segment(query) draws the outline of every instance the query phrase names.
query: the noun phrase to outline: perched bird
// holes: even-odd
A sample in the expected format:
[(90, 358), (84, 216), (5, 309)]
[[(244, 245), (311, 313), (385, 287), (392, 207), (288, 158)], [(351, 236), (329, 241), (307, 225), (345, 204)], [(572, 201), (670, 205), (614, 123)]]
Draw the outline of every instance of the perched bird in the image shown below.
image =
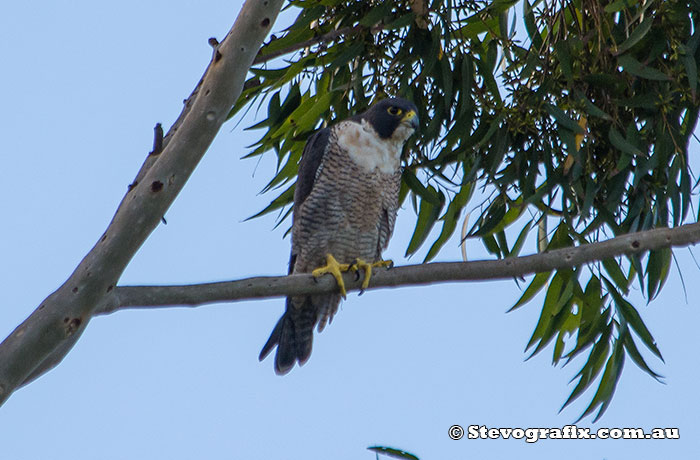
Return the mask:
[(388, 98), (375, 103), (365, 112), (318, 131), (307, 140), (300, 162), (293, 207), (292, 244), (288, 273), (312, 273), (316, 278), (330, 272), (337, 281), (340, 293), (287, 297), (286, 310), (263, 347), (259, 357), (261, 361), (277, 346), (274, 370), (280, 375), (288, 373), (297, 361), (302, 366), (308, 359), (312, 350), (313, 328), (317, 325), (320, 333), (331, 321), (346, 293), (341, 271), (355, 270), (364, 274), (363, 289), (368, 286), (372, 267), (389, 266), (392, 262), (381, 260), (381, 253), (387, 246), (395, 224), (401, 176), (400, 159), (404, 143), (418, 127), (417, 107), (412, 103), (400, 98)]

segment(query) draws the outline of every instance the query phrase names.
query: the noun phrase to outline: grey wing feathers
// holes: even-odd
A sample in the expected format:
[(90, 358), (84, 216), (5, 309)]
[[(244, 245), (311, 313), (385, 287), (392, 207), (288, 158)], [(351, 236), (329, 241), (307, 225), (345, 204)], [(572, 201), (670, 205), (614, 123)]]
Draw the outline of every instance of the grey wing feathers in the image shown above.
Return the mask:
[(388, 244), (394, 229), (398, 207), (398, 194), (400, 186), (401, 176), (400, 170), (392, 179), (397, 186), (388, 189), (394, 191), (388, 195), (383, 197), (383, 211), (379, 221), (379, 228), (377, 246), (376, 259), (381, 260), (381, 254)]
[[(301, 204), (308, 196), (311, 192), (319, 168), (327, 146), (330, 135), (330, 128), (325, 128), (316, 132), (307, 142), (304, 148), (300, 162), (294, 197), (294, 214), (298, 210)], [(292, 249), (288, 269), (288, 274), (294, 273), (294, 266), (296, 259), (296, 255)]]
[(306, 199), (311, 192), (316, 178), (317, 172), (327, 148), (330, 136), (330, 128), (324, 128), (315, 133), (307, 142), (303, 151), (300, 163), (294, 198), (294, 203), (295, 209), (298, 209), (299, 205)]
[(379, 227), (378, 239), (377, 244), (376, 254), (375, 258), (379, 260), (384, 249), (391, 235), (392, 231), (392, 226), (390, 222), (389, 210), (385, 208), (380, 218)]

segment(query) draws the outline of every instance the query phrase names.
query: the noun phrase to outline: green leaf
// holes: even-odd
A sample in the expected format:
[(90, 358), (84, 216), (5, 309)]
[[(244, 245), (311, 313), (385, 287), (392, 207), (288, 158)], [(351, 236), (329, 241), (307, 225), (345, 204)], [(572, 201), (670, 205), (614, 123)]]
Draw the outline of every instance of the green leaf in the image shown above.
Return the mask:
[(532, 226), (532, 222), (530, 220), (523, 228), (519, 234), (513, 246), (510, 251), (510, 255), (514, 257), (518, 256), (524, 244), (527, 237)]
[(313, 37), (316, 32), (315, 30), (307, 26), (308, 27), (298, 27), (286, 34), (282, 37), (272, 41), (261, 49), (260, 54), (262, 56), (284, 49), (305, 41)]
[(321, 116), (324, 112), (328, 111), (332, 101), (336, 96), (332, 91), (319, 96), (308, 97), (305, 101), (302, 97), (302, 103), (291, 113), (277, 130), (271, 136), (278, 137), (290, 132), (299, 133), (312, 130), (319, 121)]
[(621, 336), (625, 349), (636, 365), (645, 372), (655, 379), (660, 382), (663, 377), (652, 370), (648, 365), (639, 351), (628, 328), (625, 326), (621, 332)]
[(681, 202), (681, 221), (687, 216), (687, 214), (691, 200), (691, 196), (690, 194), (691, 190), (690, 183), (691, 182), (689, 172), (687, 167), (685, 167), (680, 170), (680, 180)]
[(444, 95), (444, 100), (449, 102), (451, 107), (451, 103), (453, 95), (453, 76), (454, 72), (451, 67), (449, 59), (444, 58), (440, 60), (440, 69), (442, 80), (442, 88)]
[(613, 118), (594, 104), (586, 97), (581, 93), (577, 93), (578, 97), (583, 101), (586, 111), (589, 115), (609, 121)]
[(607, 314), (611, 311), (608, 309), (603, 310), (603, 305), (606, 299), (602, 296), (601, 285), (599, 278), (593, 275), (588, 283), (579, 303), (580, 315), (576, 344), (574, 348), (567, 356), (568, 362), (587, 348), (594, 343), (596, 339), (608, 324)]
[(669, 272), (671, 262), (672, 252), (670, 248), (661, 248), (661, 249), (650, 252), (648, 259), (646, 272), (647, 274), (647, 297), (649, 301), (655, 298), (665, 283)]
[(416, 15), (412, 12), (405, 14), (390, 22), (385, 25), (384, 29), (389, 30), (394, 30), (399, 29), (410, 26), (414, 22)]
[(613, 75), (605, 73), (595, 73), (591, 74), (587, 74), (582, 77), (584, 81), (590, 84), (607, 90), (616, 92), (620, 91), (624, 88), (624, 84), (621, 78), (617, 75)]
[(259, 97), (262, 93), (263, 89), (263, 85), (259, 84), (259, 80), (256, 80), (257, 77), (252, 77), (245, 82), (252, 85), (243, 91), (227, 115), (226, 119), (228, 120), (235, 116), (240, 110)]
[(586, 134), (582, 127), (578, 125), (578, 123), (571, 118), (564, 111), (557, 107), (551, 104), (546, 103), (545, 106), (546, 109), (549, 113), (559, 124), (561, 126), (577, 134)]
[(286, 205), (291, 203), (294, 195), (295, 185), (297, 184), (293, 184), (283, 192), (276, 198), (265, 208), (261, 211), (256, 214), (245, 219), (247, 221), (261, 216), (283, 207)]
[(249, 71), (254, 75), (258, 77), (264, 78), (266, 80), (276, 80), (280, 78), (286, 74), (290, 66), (282, 68), (277, 69), (257, 68), (251, 67)]
[(547, 239), (547, 219), (545, 215), (537, 221), (537, 252), (541, 253), (546, 251), (549, 243)]
[(654, 15), (649, 15), (642, 21), (622, 44), (617, 48), (616, 53), (621, 54), (625, 52), (631, 48), (635, 45), (647, 34), (651, 27), (654, 20)]
[(386, 455), (390, 457), (412, 460), (419, 460), (419, 458), (413, 454), (400, 449), (382, 446), (373, 446), (368, 448), (368, 450), (378, 453)]
[(697, 88), (698, 77), (697, 64), (694, 56), (690, 54), (686, 54), (683, 59), (684, 64), (688, 80), (688, 84), (690, 89), (693, 94), (696, 92)]
[(287, 182), (296, 176), (298, 168), (298, 162), (301, 156), (302, 148), (300, 147), (291, 152), (284, 166), (279, 171), (277, 175), (263, 188), (262, 193), (266, 192), (274, 188), (279, 185)]
[(437, 240), (434, 242), (425, 258), (424, 263), (433, 259), (445, 243), (453, 233), (456, 227), (457, 221), (461, 215), (461, 212), (471, 196), (473, 189), (473, 183), (468, 183), (461, 186), (460, 191), (451, 201), (445, 213), (441, 218), (443, 224), (441, 232)]
[(666, 74), (652, 67), (647, 67), (629, 55), (623, 55), (618, 57), (618, 64), (627, 72), (631, 74), (647, 80), (666, 81), (671, 79)]
[(560, 412), (567, 406), (580, 396), (591, 385), (602, 369), (608, 357), (610, 348), (610, 339), (613, 327), (610, 323), (602, 332), (599, 339), (595, 343), (591, 352), (585, 364), (574, 379), (580, 378), (576, 386), (561, 408)]
[(492, 14), (500, 14), (505, 12), (513, 6), (519, 2), (519, 0), (494, 0), (485, 8)]
[(492, 233), (494, 234), (502, 253), (503, 257), (508, 257), (509, 254), (507, 238), (505, 232), (506, 231), (500, 230), (499, 231)]
[(557, 337), (555, 341), (553, 352), (552, 364), (555, 366), (559, 363), (562, 357), (566, 343), (565, 341), (566, 337), (570, 335), (579, 328), (579, 316), (571, 313), (570, 307), (565, 310), (566, 315), (562, 315), (564, 319), (562, 323), (553, 328), (555, 333), (557, 333)]
[[(527, 360), (534, 356), (546, 347), (551, 341), (562, 329), (567, 320), (572, 314), (573, 294), (574, 288), (577, 282), (575, 278), (568, 273), (563, 277), (565, 281), (564, 287), (557, 296), (556, 291), (553, 300), (548, 299), (549, 295), (549, 289), (545, 301), (542, 314), (527, 348), (534, 344), (533, 338), (539, 342)], [(549, 311), (549, 317), (544, 315), (545, 310)], [(550, 306), (547, 302), (555, 302)]]
[(402, 180), (408, 187), (412, 191), (423, 199), (429, 202), (435, 206), (440, 206), (440, 199), (436, 190), (431, 187), (429, 188), (423, 185), (413, 172), (408, 169), (404, 169), (402, 176)]
[(482, 236), (490, 234), (493, 234), (506, 215), (506, 206), (502, 199), (495, 199), (489, 206), (487, 210), (476, 223), (474, 227), (478, 226), (478, 230), (470, 232), (471, 236)]
[(532, 4), (527, 0), (525, 0), (523, 10), (523, 19), (529, 37), (535, 50), (539, 50), (542, 49), (543, 39), (537, 27), (534, 12), (534, 7), (541, 1), (535, 0)]
[(629, 8), (638, 3), (638, 0), (616, 0), (604, 7), (604, 11), (608, 13), (613, 13), (623, 10), (621, 9)]
[(526, 350), (530, 349), (534, 344), (538, 342), (542, 343), (545, 334), (551, 321), (559, 312), (564, 303), (568, 302), (570, 295), (566, 296), (569, 280), (568, 276), (564, 275), (562, 271), (558, 271), (553, 277), (548, 287), (540, 317), (531, 337), (526, 347)]
[(621, 374), (624, 363), (624, 349), (620, 341), (616, 340), (613, 345), (613, 351), (607, 362), (606, 366), (597, 391), (588, 407), (581, 416), (579, 420), (590, 414), (600, 405), (600, 408), (593, 421), (594, 423), (603, 415), (610, 403)]
[(416, 252), (426, 239), (440, 214), (444, 200), (444, 196), (441, 192), (437, 192), (431, 185), (427, 189), (439, 194), (440, 204), (437, 206), (427, 200), (422, 199), (420, 203), (420, 209), (418, 214), (418, 218), (414, 232), (406, 251), (406, 256), (410, 255)]
[[(345, 65), (349, 62), (361, 56), (362, 52), (365, 48), (365, 43), (361, 41), (357, 41), (347, 44), (343, 44), (343, 48), (342, 51), (332, 58), (331, 62), (328, 67), (329, 71)], [(336, 48), (341, 45), (337, 45), (333, 47)]]
[(560, 248), (569, 247), (573, 246), (573, 240), (569, 233), (569, 228), (565, 222), (561, 222), (557, 227), (550, 241), (547, 246), (547, 250), (560, 249)]
[(359, 24), (366, 27), (370, 27), (375, 25), (383, 20), (389, 13), (394, 3), (390, 1), (382, 1), (372, 8), (369, 11), (359, 22)]
[(643, 156), (643, 153), (633, 144), (626, 139), (618, 130), (611, 126), (609, 132), (609, 139), (612, 144), (618, 149), (624, 153), (634, 157), (637, 156)]
[(555, 50), (563, 75), (569, 80), (573, 80), (573, 74), (571, 58), (567, 42), (563, 40), (560, 40), (555, 43)]
[(496, 67), (499, 50), (498, 42), (494, 40), (490, 40), (487, 46), (487, 50), (485, 58), (482, 56), (487, 67), (492, 73), (496, 73), (494, 71)]
[(620, 267), (620, 266), (615, 258), (603, 259), (602, 263), (605, 269), (608, 274), (614, 281), (616, 286), (626, 294), (628, 293), (629, 285), (629, 279), (625, 276)]
[[(473, 102), (471, 94), (474, 81), (473, 82), (474, 64), (471, 56), (467, 54), (464, 57), (461, 64), (461, 81), (462, 85), (460, 89), (461, 95), (463, 102), (461, 109), (460, 117), (463, 116), (465, 111), (469, 111), (469, 120), (473, 119), (474, 115), (472, 110), (469, 109), (473, 108)], [(467, 126), (471, 127), (471, 124), (461, 123), (460, 126)]]
[(664, 360), (659, 350), (653, 337), (641, 318), (641, 317), (635, 308), (621, 296), (613, 284), (607, 278), (603, 278), (609, 292), (612, 296), (618, 312), (631, 327), (649, 349), (662, 361)]
[(502, 256), (502, 252), (495, 237), (491, 234), (482, 237), (482, 242), (486, 248), (489, 253), (495, 255), (499, 258), (503, 257)]
[(619, 101), (619, 105), (628, 107), (629, 108), (642, 108), (651, 110), (655, 110), (659, 101), (658, 94), (650, 93), (646, 93), (642, 94), (636, 94), (629, 98), (621, 98)]
[(483, 12), (477, 12), (466, 19), (466, 25), (454, 31), (455, 36), (462, 36), (473, 40), (478, 39), (478, 35), (490, 31), (498, 31), (499, 20), (498, 16), (492, 16)]

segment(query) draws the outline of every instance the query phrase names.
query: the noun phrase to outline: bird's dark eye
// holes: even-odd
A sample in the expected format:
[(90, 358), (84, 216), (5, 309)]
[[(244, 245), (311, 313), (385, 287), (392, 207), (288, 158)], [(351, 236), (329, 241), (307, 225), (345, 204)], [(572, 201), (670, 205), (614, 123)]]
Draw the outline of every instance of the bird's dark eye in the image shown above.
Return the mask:
[(402, 111), (400, 108), (394, 107), (393, 106), (388, 108), (388, 113), (395, 116), (398, 115), (399, 115), (403, 112)]

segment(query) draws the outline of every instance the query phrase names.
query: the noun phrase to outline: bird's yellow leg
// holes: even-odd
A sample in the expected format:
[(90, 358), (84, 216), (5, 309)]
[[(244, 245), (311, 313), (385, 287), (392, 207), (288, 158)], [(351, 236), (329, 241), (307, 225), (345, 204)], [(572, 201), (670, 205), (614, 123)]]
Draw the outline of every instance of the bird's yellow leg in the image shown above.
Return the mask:
[(340, 264), (330, 253), (326, 255), (326, 265), (312, 271), (312, 275), (317, 278), (327, 273), (331, 274), (335, 278), (339, 288), (341, 296), (345, 299), (346, 297), (346, 291), (342, 275), (342, 271), (348, 271), (350, 267), (349, 264)]
[(368, 287), (369, 283), (372, 273), (372, 268), (384, 267), (389, 268), (393, 266), (393, 261), (389, 260), (382, 260), (371, 264), (366, 262), (363, 260), (358, 258), (354, 264), (349, 268), (352, 270), (357, 272), (363, 269), (364, 273), (364, 277), (363, 282), (361, 286), (361, 293)]

